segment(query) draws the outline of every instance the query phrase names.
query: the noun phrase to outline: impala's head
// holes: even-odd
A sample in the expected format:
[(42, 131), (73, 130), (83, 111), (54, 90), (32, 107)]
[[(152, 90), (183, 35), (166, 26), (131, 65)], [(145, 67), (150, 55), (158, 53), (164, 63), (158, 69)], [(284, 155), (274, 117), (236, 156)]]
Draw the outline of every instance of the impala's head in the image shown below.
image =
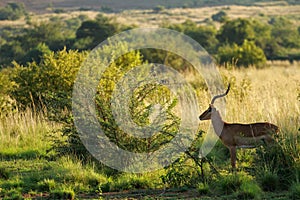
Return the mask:
[(199, 117), (200, 120), (207, 120), (211, 119), (211, 116), (212, 112), (216, 111), (216, 109), (213, 104), (214, 104), (215, 100), (219, 98), (223, 97), (227, 95), (230, 89), (230, 84), (229, 84), (227, 89), (225, 93), (223, 94), (214, 96), (207, 110), (202, 113)]

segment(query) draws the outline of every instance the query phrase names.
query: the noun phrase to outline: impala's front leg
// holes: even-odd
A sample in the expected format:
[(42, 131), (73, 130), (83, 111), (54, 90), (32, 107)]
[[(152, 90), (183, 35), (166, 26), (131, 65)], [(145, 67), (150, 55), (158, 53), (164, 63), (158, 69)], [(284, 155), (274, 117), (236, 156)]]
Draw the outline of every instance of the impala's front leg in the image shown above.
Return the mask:
[(231, 162), (232, 169), (235, 170), (236, 168), (236, 147), (234, 146), (230, 146), (229, 149), (230, 150)]

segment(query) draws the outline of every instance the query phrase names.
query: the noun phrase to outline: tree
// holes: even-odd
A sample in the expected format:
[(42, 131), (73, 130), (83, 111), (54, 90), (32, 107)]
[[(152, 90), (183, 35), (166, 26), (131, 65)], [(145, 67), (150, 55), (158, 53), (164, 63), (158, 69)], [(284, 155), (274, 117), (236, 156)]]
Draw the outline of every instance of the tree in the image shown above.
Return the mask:
[(23, 3), (8, 3), (5, 7), (0, 9), (0, 20), (16, 20), (20, 18), (25, 15), (26, 15), (27, 12), (26, 11)]
[[(74, 46), (76, 47), (80, 47), (83, 49), (91, 49), (95, 47), (100, 43), (105, 40), (110, 36), (124, 29), (118, 24), (114, 22), (113, 21), (113, 20), (102, 15), (98, 15), (95, 20), (90, 20), (83, 22), (76, 32), (76, 40)], [(91, 42), (87, 44), (85, 45), (87, 46), (82, 47), (82, 43), (86, 43), (88, 37)], [(81, 41), (84, 40), (84, 42)]]
[(217, 13), (213, 15), (212, 16), (212, 20), (215, 21), (223, 23), (224, 22), (228, 21), (229, 18), (226, 12), (222, 10)]
[(181, 24), (176, 24), (169, 26), (165, 26), (168, 28), (175, 30), (179, 32), (182, 32), (195, 40), (205, 49), (210, 53), (214, 53), (216, 48), (217, 42), (216, 36), (217, 32), (216, 28), (213, 26), (201, 26), (197, 25), (194, 21), (188, 20)]
[(297, 29), (291, 21), (283, 17), (275, 17), (277, 18), (272, 18), (269, 22), (272, 26), (273, 27), (271, 33), (273, 39), (281, 46), (285, 48), (300, 48), (300, 35)]
[(18, 39), (22, 44), (24, 49), (29, 50), (36, 47), (37, 45), (41, 43), (45, 43), (51, 50), (55, 51), (61, 49), (66, 45), (65, 42), (69, 35), (70, 34), (66, 34), (66, 30), (64, 28), (62, 23), (56, 22), (50, 22), (46, 23), (36, 24), (31, 28), (25, 29), (25, 33), (22, 35), (17, 37), (17, 41)]
[(255, 37), (255, 33), (252, 26), (250, 21), (246, 19), (242, 19), (241, 18), (226, 22), (221, 28), (219, 32), (219, 34), (217, 34), (217, 38), (222, 44), (227, 43), (231, 44), (235, 43), (238, 45), (242, 45), (245, 39), (246, 40), (253, 40)]
[[(5, 29), (3, 32), (3, 37), (5, 37), (6, 42), (0, 46), (0, 64), (5, 65), (10, 65), (13, 60), (21, 64), (24, 64), (29, 61), (29, 62), (34, 60), (38, 62), (41, 54), (35, 56), (33, 52), (40, 53), (45, 50), (46, 50), (45, 46), (53, 51), (57, 51), (62, 49), (66, 46), (67, 47), (72, 46), (69, 44), (73, 41), (71, 39), (72, 29), (71, 31), (67, 28), (65, 23), (60, 22), (45, 22), (47, 23), (35, 24), (28, 28), (14, 29)], [(41, 46), (41, 44), (44, 44), (44, 47)], [(31, 58), (27, 56), (34, 56)]]

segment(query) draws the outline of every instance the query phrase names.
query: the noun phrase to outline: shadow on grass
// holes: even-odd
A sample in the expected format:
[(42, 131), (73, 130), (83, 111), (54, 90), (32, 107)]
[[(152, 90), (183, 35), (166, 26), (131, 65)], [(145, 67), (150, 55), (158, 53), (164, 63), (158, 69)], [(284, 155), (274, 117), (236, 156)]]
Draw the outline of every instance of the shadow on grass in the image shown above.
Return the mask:
[(6, 161), (20, 159), (29, 160), (33, 160), (39, 158), (44, 158), (45, 156), (45, 154), (43, 154), (37, 150), (25, 150), (27, 151), (17, 152), (0, 152), (0, 159), (3, 160), (8, 160)]

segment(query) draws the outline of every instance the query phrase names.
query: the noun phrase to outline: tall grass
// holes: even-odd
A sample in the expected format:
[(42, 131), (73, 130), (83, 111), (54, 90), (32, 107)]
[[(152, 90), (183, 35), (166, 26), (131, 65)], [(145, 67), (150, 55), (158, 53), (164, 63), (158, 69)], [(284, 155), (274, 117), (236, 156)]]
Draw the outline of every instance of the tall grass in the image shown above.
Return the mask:
[(3, 154), (7, 153), (10, 154), (14, 154), (20, 152), (29, 151), (33, 151), (35, 150), (41, 153), (50, 147), (51, 143), (47, 137), (47, 136), (55, 130), (61, 126), (57, 123), (49, 121), (44, 113), (40, 112), (35, 112), (31, 109), (25, 109), (27, 110), (14, 112), (0, 118), (0, 152)]

